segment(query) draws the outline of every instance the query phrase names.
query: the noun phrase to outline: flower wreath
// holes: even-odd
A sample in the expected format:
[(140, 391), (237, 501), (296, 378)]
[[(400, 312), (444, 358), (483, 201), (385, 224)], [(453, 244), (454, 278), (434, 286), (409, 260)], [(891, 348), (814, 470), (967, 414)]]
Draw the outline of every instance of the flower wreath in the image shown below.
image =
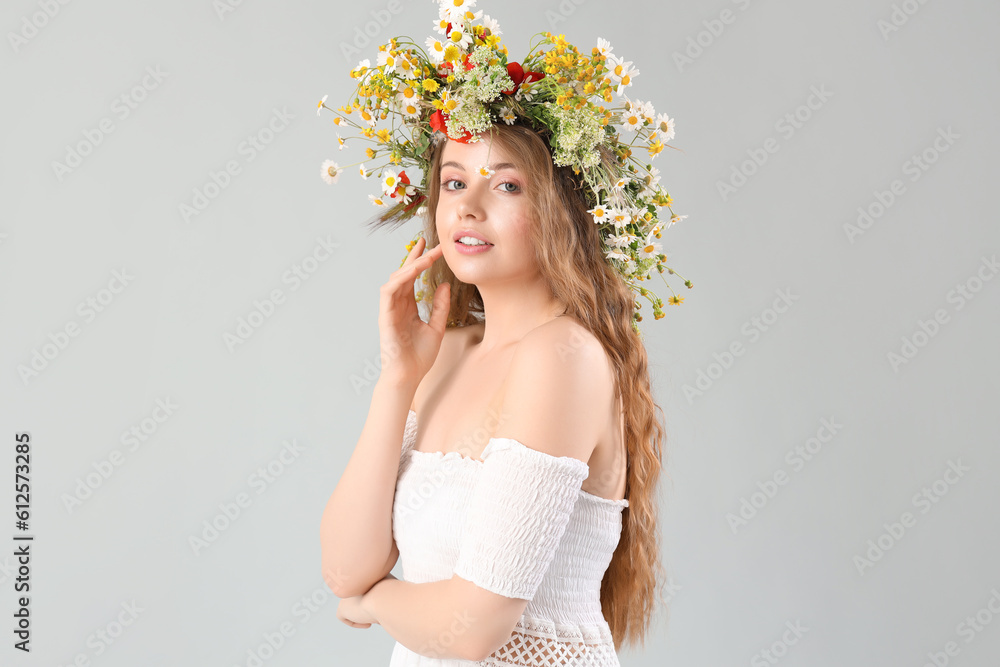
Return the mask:
[[(317, 115), (325, 108), (336, 113), (334, 124), (359, 129), (363, 139), (374, 143), (365, 150), (367, 160), (388, 159), (381, 167), (368, 168), (363, 161), (355, 163), (363, 180), (379, 172), (381, 195), (368, 195), (374, 205), (387, 209), (381, 218), (407, 219), (425, 212), (432, 143), (449, 139), (465, 143), (476, 141), (497, 122), (524, 122), (549, 137), (554, 164), (570, 167), (583, 184), (590, 214), (600, 229), (603, 255), (635, 292), (651, 302), (655, 320), (664, 317), (663, 301), (650, 290), (636, 283), (648, 280), (653, 270), (673, 274), (659, 240), (664, 226), (658, 208), (670, 211), (666, 229), (687, 216), (673, 214), (671, 196), (661, 187), (659, 169), (634, 157), (633, 149), (647, 151), (651, 163), (675, 136), (675, 121), (666, 114), (656, 114), (652, 103), (629, 99), (624, 94), (639, 70), (613, 52), (609, 42), (600, 38), (588, 58), (560, 34), (537, 33), (522, 62), (510, 62), (497, 21), (472, 10), (477, 0), (441, 0), (434, 28), (442, 37), (429, 37), (422, 47), (406, 37), (395, 37), (379, 47), (376, 67), (364, 59), (349, 75), (358, 81), (353, 101), (335, 110), (325, 105), (327, 95), (318, 104)], [(344, 168), (330, 159), (322, 163), (322, 178), (335, 184)], [(412, 183), (405, 168), (419, 168), (424, 176), (420, 184)], [(638, 332), (641, 303), (634, 299), (633, 328)], [(606, 107), (591, 100), (612, 102), (614, 94), (625, 99), (620, 106)], [(679, 306), (683, 301), (664, 280), (671, 292), (668, 302)], [(478, 172), (488, 179), (494, 172), (483, 164)], [(346, 148), (346, 140), (337, 133), (339, 149)], [(615, 159), (602, 161), (600, 147)], [(409, 252), (422, 230), (406, 247)], [(392, 119), (379, 128), (379, 120)], [(425, 298), (421, 289), (416, 300)]]

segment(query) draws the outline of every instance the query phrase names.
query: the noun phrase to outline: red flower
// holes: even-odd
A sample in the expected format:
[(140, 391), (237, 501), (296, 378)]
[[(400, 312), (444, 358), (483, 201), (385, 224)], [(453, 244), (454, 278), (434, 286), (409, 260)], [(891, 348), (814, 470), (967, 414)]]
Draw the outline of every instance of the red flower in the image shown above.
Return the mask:
[(442, 132), (452, 140), (462, 143), (468, 143), (468, 141), (472, 136), (472, 134), (466, 131), (461, 137), (457, 138), (448, 135), (446, 125), (445, 123), (449, 116), (437, 109), (430, 117), (430, 125), (433, 130)]
[(409, 204), (404, 207), (404, 212), (408, 212), (414, 207), (418, 205), (426, 199), (426, 196), (421, 194), (416, 196)]
[(508, 74), (515, 84), (511, 89), (501, 91), (506, 94), (514, 94), (522, 83), (530, 83), (541, 79), (545, 77), (544, 73), (531, 71), (525, 72), (522, 66), (518, 62), (507, 63), (507, 68)]
[[(463, 53), (462, 60), (466, 70), (470, 70), (474, 68), (474, 63), (469, 62), (468, 55), (467, 53)], [(454, 64), (450, 61), (444, 61), (439, 67), (443, 69), (448, 69), (454, 71)]]

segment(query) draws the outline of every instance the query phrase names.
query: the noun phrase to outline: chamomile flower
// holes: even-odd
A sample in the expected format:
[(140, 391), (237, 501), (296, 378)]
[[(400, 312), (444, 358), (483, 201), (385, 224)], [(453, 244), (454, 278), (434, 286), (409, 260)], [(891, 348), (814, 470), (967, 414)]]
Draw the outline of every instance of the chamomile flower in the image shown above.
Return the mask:
[(654, 237), (651, 236), (645, 240), (643, 244), (639, 247), (637, 254), (639, 259), (646, 259), (653, 258), (662, 253), (662, 246), (654, 241)]
[(480, 165), (478, 168), (478, 173), (485, 178), (489, 178), (496, 172), (487, 165)]
[(603, 205), (598, 205), (593, 208), (588, 210), (587, 212), (592, 214), (595, 224), (599, 224), (607, 221), (610, 219), (611, 211), (609, 208)]
[(324, 95), (323, 97), (318, 104), (317, 109), (317, 115), (319, 116), (321, 115), (321, 111), (328, 97), (328, 95)]
[(648, 181), (646, 184), (646, 190), (652, 193), (655, 193), (656, 187), (660, 180), (660, 170), (654, 166), (651, 166), (648, 171), (649, 173)]
[(374, 195), (369, 194), (368, 197), (372, 204), (380, 208), (385, 208), (389, 205), (381, 198), (377, 197)]
[(342, 171), (337, 163), (331, 160), (327, 160), (322, 163), (322, 169), (321, 176), (325, 182), (332, 185), (338, 181), (341, 171)]
[(612, 54), (608, 56), (608, 64), (610, 71), (610, 75), (614, 81), (618, 82), (617, 95), (622, 96), (625, 88), (631, 85), (633, 78), (639, 74), (638, 70), (632, 67), (632, 61), (625, 61), (619, 57)]
[(385, 74), (390, 74), (394, 72), (398, 63), (398, 56), (387, 47), (380, 47), (386, 50), (380, 50), (378, 54), (377, 65), (382, 68)]
[(438, 20), (434, 22), (434, 30), (440, 34), (445, 35), (447, 34), (448, 25), (452, 22), (451, 21), (448, 15), (446, 7), (442, 6), (439, 12), (439, 16)]
[(622, 112), (622, 127), (627, 130), (633, 132), (637, 132), (643, 125), (643, 119), (634, 105), (630, 110)]
[(612, 189), (620, 191), (624, 189), (630, 182), (630, 179), (627, 177), (621, 177), (612, 185)]
[(337, 133), (338, 148), (339, 150), (343, 150), (346, 146), (346, 141)]
[(662, 138), (664, 141), (668, 141), (675, 136), (675, 121), (666, 114), (661, 112), (656, 118), (656, 125), (662, 133)]
[(371, 66), (370, 59), (365, 59), (360, 61), (357, 67), (351, 72), (352, 76), (361, 77)]
[(400, 111), (408, 118), (415, 118), (420, 116), (420, 107), (413, 101), (401, 101), (399, 104)]
[(629, 256), (623, 253), (614, 250), (610, 250), (605, 253), (605, 257), (609, 259), (614, 259), (619, 260), (625, 262), (629, 261)]
[(412, 197), (416, 192), (415, 186), (408, 185), (402, 190), (400, 197), (401, 201), (405, 204), (410, 203)]
[(670, 220), (667, 224), (667, 228), (689, 216), (687, 215), (673, 215)]
[(412, 78), (414, 75), (416, 64), (412, 59), (403, 54), (398, 54), (396, 61), (396, 66), (400, 74), (406, 78)]
[(627, 208), (616, 208), (611, 211), (610, 218), (616, 229), (621, 229), (630, 223), (632, 216)]
[(401, 182), (398, 173), (391, 169), (387, 169), (381, 173), (383, 192), (387, 195), (394, 193)]
[(602, 56), (609, 57), (612, 55), (612, 47), (609, 41), (602, 38), (598, 38), (597, 43), (597, 48), (599, 52)]
[(503, 34), (497, 21), (486, 14), (482, 19), (483, 25), (491, 31), (489, 32), (493, 35), (498, 36)]
[(433, 37), (428, 37), (425, 44), (427, 51), (432, 63), (436, 65), (442, 63), (444, 59), (445, 47), (441, 40), (436, 39)]
[(367, 180), (368, 178), (368, 172), (366, 171), (364, 163), (361, 163), (359, 167), (359, 173), (363, 180)]
[(457, 27), (453, 24), (452, 30), (447, 34), (447, 39), (453, 44), (464, 50), (472, 43), (473, 39), (472, 33), (462, 28)]
[(646, 101), (646, 102), (636, 100), (631, 102), (632, 105), (643, 119), (647, 120), (651, 123), (655, 122), (655, 110), (651, 102)]
[(508, 108), (504, 108), (504, 109), (501, 113), (501, 117), (506, 124), (510, 125), (514, 123), (516, 119), (516, 117), (512, 109)]
[(440, 0), (440, 6), (442, 11), (446, 11), (450, 15), (461, 15), (476, 5), (476, 0)]
[(373, 127), (377, 124), (377, 120), (374, 114), (369, 110), (365, 108), (359, 109), (359, 114), (363, 120), (367, 122), (369, 126)]

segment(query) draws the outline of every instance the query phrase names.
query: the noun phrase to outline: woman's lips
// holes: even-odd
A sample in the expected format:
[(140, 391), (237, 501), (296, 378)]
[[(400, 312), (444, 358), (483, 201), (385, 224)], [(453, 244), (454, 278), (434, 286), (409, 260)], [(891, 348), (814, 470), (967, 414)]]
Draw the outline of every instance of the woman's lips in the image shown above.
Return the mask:
[(457, 251), (462, 254), (471, 255), (480, 254), (489, 250), (494, 246), (492, 244), (476, 245), (467, 245), (458, 240), (454, 242)]

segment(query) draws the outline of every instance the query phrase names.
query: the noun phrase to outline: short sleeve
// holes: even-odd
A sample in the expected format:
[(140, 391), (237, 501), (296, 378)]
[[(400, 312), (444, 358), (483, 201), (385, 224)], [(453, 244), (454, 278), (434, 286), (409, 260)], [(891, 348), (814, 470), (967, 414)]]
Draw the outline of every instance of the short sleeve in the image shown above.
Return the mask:
[(409, 459), (408, 453), (413, 447), (415, 443), (417, 428), (417, 423), (416, 414), (412, 409), (408, 413), (403, 435), (400, 459), (397, 477), (405, 470)]
[(482, 588), (507, 597), (532, 600), (557, 549), (579, 496), (583, 481), (589, 474), (588, 464), (576, 458), (551, 455), (528, 447), (511, 438), (491, 438), (483, 453), (483, 463), (468, 506), (454, 573)]

